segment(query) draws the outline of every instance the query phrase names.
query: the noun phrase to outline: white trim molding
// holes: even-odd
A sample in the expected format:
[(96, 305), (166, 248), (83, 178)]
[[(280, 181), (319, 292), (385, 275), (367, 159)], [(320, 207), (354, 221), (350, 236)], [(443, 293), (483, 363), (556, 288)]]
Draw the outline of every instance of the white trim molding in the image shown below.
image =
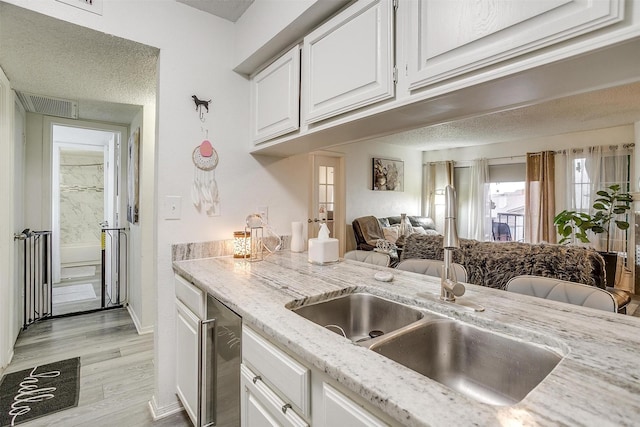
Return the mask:
[(153, 420), (156, 421), (167, 417), (180, 412), (184, 410), (184, 409), (180, 402), (177, 400), (173, 403), (164, 407), (158, 407), (156, 399), (154, 394), (148, 404)]

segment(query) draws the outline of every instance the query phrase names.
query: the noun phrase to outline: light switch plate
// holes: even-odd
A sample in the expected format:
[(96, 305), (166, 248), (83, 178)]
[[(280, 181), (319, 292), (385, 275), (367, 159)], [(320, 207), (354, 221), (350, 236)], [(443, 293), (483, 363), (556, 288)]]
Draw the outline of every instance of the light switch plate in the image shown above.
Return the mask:
[(182, 196), (165, 196), (164, 213), (164, 218), (167, 220), (176, 220), (181, 219), (181, 206)]

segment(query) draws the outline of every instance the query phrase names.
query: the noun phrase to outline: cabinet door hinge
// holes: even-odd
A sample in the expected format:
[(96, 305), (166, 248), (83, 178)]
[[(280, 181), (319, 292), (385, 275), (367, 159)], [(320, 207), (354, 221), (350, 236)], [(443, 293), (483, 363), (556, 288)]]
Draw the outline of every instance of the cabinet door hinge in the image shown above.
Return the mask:
[(398, 69), (396, 65), (394, 65), (393, 70), (393, 80), (394, 84), (397, 84), (398, 82)]
[(396, 12), (398, 8), (398, 0), (393, 0), (392, 5), (393, 3), (393, 8)]

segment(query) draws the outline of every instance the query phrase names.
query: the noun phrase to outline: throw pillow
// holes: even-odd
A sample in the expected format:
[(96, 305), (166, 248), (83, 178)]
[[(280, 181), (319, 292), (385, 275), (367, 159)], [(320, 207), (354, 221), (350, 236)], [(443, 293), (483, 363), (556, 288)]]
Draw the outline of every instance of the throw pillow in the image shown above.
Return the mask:
[(388, 227), (383, 227), (382, 229), (384, 236), (384, 238), (392, 243), (396, 243), (397, 240), (399, 236), (399, 226), (392, 226)]
[(412, 231), (413, 233), (424, 234), (422, 235), (427, 234), (426, 230), (423, 227), (419, 226), (414, 226), (412, 227)]

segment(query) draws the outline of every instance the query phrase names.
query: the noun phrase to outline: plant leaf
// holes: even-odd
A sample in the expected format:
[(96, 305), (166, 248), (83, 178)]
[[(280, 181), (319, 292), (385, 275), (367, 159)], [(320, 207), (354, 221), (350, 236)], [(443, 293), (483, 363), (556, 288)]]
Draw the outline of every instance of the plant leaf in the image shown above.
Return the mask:
[(582, 243), (590, 243), (590, 241), (586, 235), (576, 235)]
[(624, 221), (618, 221), (616, 220), (615, 222), (618, 228), (622, 230), (627, 230), (629, 227), (630, 226), (628, 222)]

